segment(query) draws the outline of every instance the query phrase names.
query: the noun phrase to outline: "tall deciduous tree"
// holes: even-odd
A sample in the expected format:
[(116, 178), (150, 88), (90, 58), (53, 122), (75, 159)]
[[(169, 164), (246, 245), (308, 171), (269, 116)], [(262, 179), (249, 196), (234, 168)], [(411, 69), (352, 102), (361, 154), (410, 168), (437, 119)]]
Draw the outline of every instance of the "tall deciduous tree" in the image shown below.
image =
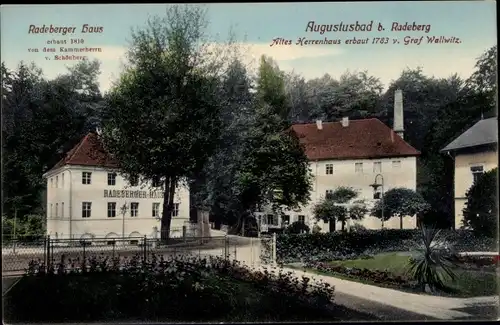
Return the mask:
[(403, 229), (403, 217), (408, 216), (414, 216), (417, 214), (424, 213), (430, 208), (428, 203), (424, 200), (420, 194), (410, 189), (404, 188), (393, 188), (384, 193), (382, 199), (377, 201), (372, 210), (372, 215), (380, 219), (384, 216), (384, 222), (394, 217), (400, 217), (400, 229)]
[(139, 175), (143, 181), (151, 181), (159, 178), (163, 180), (164, 199), (161, 220), (161, 239), (165, 241), (169, 237), (175, 191), (178, 185), (185, 182), (186, 178), (199, 173), (215, 149), (219, 136), (221, 124), (220, 113), (225, 103), (221, 101), (221, 77), (224, 72), (224, 63), (227, 57), (215, 47), (205, 33), (208, 23), (205, 9), (198, 7), (177, 5), (169, 8), (164, 17), (154, 17), (149, 19), (146, 26), (133, 32), (132, 39), (128, 53), (128, 68), (123, 74), (120, 80), (110, 92), (103, 117), (103, 138), (107, 149), (116, 157), (120, 169), (127, 175)]

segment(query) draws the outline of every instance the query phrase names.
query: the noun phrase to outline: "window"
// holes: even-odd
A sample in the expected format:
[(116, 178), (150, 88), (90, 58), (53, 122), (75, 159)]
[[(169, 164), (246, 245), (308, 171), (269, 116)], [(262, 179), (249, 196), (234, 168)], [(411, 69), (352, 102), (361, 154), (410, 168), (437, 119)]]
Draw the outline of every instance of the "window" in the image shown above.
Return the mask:
[(325, 197), (327, 199), (331, 199), (333, 195), (333, 192), (335, 191), (331, 190), (326, 190)]
[(133, 176), (130, 176), (129, 181), (130, 186), (138, 186), (139, 181), (139, 177), (135, 175), (131, 175)]
[(152, 180), (152, 186), (154, 187), (158, 187), (162, 186), (162, 182), (160, 178), (161, 177), (154, 177)]
[(285, 224), (290, 224), (290, 216), (288, 215), (283, 215), (282, 218), (282, 223)]
[(57, 175), (56, 178), (55, 187), (58, 188), (59, 186), (59, 185), (58, 182), (59, 184), (58, 180), (59, 180)]
[(381, 163), (382, 162), (374, 162), (373, 167), (373, 172), (376, 173), (381, 173), (382, 171), (381, 166), (382, 168)]
[(137, 202), (131, 202), (130, 209), (130, 216), (133, 217), (138, 217), (138, 213), (139, 203)]
[(59, 210), (59, 205), (60, 204), (56, 203), (55, 208), (55, 214), (56, 218), (59, 216), (59, 212), (58, 214)]
[(90, 218), (91, 216), (91, 202), (82, 202), (82, 218)]
[(329, 175), (333, 174), (333, 164), (326, 164), (326, 174)]
[(50, 181), (50, 187), (53, 188), (53, 178), (51, 178)]
[(173, 209), (171, 215), (173, 216), (171, 217), (175, 217), (179, 215), (179, 203), (174, 203), (173, 205)]
[(358, 173), (363, 173), (363, 163), (355, 163), (355, 172)]
[(65, 213), (64, 208), (64, 202), (62, 202), (61, 205), (61, 217), (64, 218), (64, 211)]
[(107, 207), (107, 217), (110, 218), (116, 217), (116, 202), (108, 202)]
[(108, 186), (112, 186), (116, 185), (116, 173), (108, 173), (107, 178)]
[(382, 195), (381, 186), (377, 186), (379, 187), (374, 188), (374, 193), (373, 198), (376, 199), (381, 199)]
[(62, 173), (62, 177), (61, 184), (63, 189), (65, 185), (65, 183), (64, 185), (65, 179), (65, 175), (66, 174)]
[(267, 224), (269, 225), (273, 225), (274, 223), (274, 215), (270, 214), (268, 214), (267, 217)]
[(400, 168), (401, 166), (401, 161), (399, 160), (394, 160), (396, 161), (392, 161), (392, 167), (395, 168)]
[(303, 223), (305, 223), (305, 216), (303, 215), (299, 215), (298, 218), (298, 222)]
[(476, 183), (480, 177), (484, 172), (484, 170), (483, 166), (472, 166), (470, 169), (472, 173), (473, 178), (473, 182)]
[(160, 212), (159, 214), (160, 207), (160, 203), (153, 203), (152, 208), (152, 216), (158, 218), (160, 217)]
[(91, 184), (91, 174), (93, 173), (87, 172), (82, 172), (82, 184), (88, 185)]
[(50, 216), (52, 219), (53, 215), (53, 205), (51, 202), (50, 207)]

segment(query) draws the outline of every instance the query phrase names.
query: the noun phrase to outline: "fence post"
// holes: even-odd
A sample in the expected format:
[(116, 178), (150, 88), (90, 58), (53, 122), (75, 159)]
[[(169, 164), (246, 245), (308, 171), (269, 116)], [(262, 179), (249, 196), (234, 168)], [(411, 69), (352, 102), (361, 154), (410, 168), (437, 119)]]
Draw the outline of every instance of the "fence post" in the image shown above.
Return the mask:
[(47, 235), (45, 249), (46, 253), (45, 256), (46, 260), (44, 262), (47, 268), (49, 267), (50, 259), (50, 235)]
[(82, 241), (83, 247), (83, 261), (85, 264), (86, 254), (86, 245), (87, 245), (85, 240)]
[(276, 264), (276, 254), (277, 256), (276, 247), (276, 233), (273, 233), (272, 240), (272, 263), (275, 264)]
[(224, 238), (224, 256), (225, 260), (227, 260), (229, 256), (228, 257), (229, 247), (229, 243), (227, 235), (225, 235)]
[(184, 225), (183, 224), (182, 231), (183, 241), (186, 242), (187, 240), (187, 227)]
[(144, 246), (143, 244), (144, 248), (144, 253), (143, 251), (144, 257), (144, 261), (148, 260), (147, 259), (147, 237), (145, 234), (144, 237), (143, 242)]
[(115, 238), (113, 241), (113, 243), (112, 256), (114, 260), (115, 254), (116, 240)]

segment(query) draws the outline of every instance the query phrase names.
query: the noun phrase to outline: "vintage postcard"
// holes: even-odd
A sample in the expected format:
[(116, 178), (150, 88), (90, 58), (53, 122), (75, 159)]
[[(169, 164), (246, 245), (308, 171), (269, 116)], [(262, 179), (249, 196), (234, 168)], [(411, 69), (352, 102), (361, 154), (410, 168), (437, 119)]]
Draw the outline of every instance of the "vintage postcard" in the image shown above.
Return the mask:
[(2, 280), (5, 322), (71, 323), (136, 322), (271, 322), (465, 320), (498, 319), (498, 159), (496, 2), (492, 1), (174, 4), (7, 5), (1, 7), (2, 107)]

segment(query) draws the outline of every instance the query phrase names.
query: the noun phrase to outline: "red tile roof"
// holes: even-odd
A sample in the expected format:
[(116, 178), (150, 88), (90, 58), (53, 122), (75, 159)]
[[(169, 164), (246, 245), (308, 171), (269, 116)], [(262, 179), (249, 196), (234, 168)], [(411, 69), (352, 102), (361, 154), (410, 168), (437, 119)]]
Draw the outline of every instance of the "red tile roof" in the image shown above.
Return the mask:
[(91, 166), (112, 168), (117, 167), (116, 161), (105, 151), (103, 146), (97, 135), (97, 134), (91, 132), (84, 137), (76, 146), (67, 153), (65, 157), (58, 162), (51, 170), (57, 169), (66, 165), (70, 165)]
[(362, 159), (371, 158), (397, 157), (410, 156), (417, 156), (421, 153), (406, 142), (390, 128), (376, 118), (370, 118), (372, 119), (350, 120), (347, 127), (343, 127), (341, 122), (323, 122), (321, 131), (317, 128), (317, 124), (297, 124), (292, 126), (292, 130), (297, 134), (302, 144), (304, 144), (307, 157), (312, 160)]

